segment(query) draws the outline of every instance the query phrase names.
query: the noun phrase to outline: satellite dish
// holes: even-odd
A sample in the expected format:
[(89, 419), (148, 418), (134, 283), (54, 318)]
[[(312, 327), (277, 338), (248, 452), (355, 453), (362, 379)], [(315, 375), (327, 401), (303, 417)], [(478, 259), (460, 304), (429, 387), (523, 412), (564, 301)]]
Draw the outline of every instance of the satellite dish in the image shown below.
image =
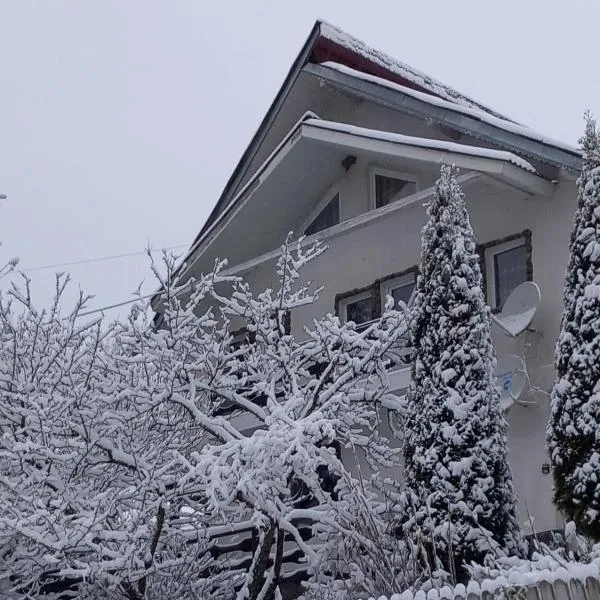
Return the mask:
[(500, 405), (502, 410), (505, 411), (518, 401), (529, 385), (529, 378), (523, 361), (520, 356), (512, 355), (508, 355), (498, 359), (496, 370), (496, 387), (500, 393)]
[(497, 324), (504, 333), (512, 337), (516, 337), (525, 331), (531, 323), (536, 313), (540, 300), (540, 289), (536, 283), (529, 281), (520, 284), (512, 291), (506, 300), (499, 315), (492, 315), (493, 322)]

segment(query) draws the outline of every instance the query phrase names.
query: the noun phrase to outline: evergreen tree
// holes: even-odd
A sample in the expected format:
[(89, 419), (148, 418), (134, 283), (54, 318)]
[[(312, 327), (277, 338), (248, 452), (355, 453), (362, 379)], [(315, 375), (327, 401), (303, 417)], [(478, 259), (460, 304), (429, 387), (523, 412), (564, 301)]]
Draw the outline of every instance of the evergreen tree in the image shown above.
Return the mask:
[(600, 136), (594, 120), (586, 114), (586, 130), (582, 139), (583, 161), (582, 172), (578, 181), (578, 202), (570, 245), (570, 258), (566, 274), (564, 294), (564, 308), (556, 351), (556, 380), (551, 396), (551, 413), (547, 433), (548, 447), (554, 469), (555, 501), (568, 517), (576, 522), (580, 531), (600, 540), (600, 270)]
[(494, 381), (495, 356), (490, 335), (490, 314), (484, 300), (478, 254), (462, 191), (452, 168), (443, 165), (422, 235), (422, 254), (410, 330), (415, 356), (412, 368), (412, 383), (409, 391), (404, 454), (405, 460), (407, 491), (416, 502), (406, 526), (409, 533), (428, 549), (430, 556), (449, 571), (456, 570), (459, 580), (465, 576), (464, 564), (472, 561), (481, 562), (490, 554), (521, 554), (522, 544), (516, 512), (516, 500), (507, 457), (506, 422), (499, 405), (499, 397)]

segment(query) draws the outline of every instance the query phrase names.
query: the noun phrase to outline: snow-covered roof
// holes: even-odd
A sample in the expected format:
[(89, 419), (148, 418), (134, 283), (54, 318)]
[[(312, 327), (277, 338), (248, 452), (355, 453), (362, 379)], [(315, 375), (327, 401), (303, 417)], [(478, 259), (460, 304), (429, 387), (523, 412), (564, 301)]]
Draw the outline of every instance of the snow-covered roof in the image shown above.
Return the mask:
[(513, 122), (499, 113), (444, 84), (385, 53), (371, 47), (361, 40), (345, 32), (339, 28), (325, 21), (321, 21), (321, 36), (382, 67), (387, 70), (440, 97), (455, 104), (478, 109), (508, 122)]
[[(273, 139), (269, 139), (269, 132), (279, 116), (303, 70), (313, 67), (322, 71), (337, 70), (334, 74), (349, 79), (348, 75), (382, 86), (399, 91), (429, 103), (431, 108), (448, 115), (468, 116), (472, 124), (479, 122), (489, 130), (474, 136), (519, 154), (523, 140), (523, 154), (531, 159), (544, 161), (551, 165), (578, 170), (579, 153), (572, 147), (548, 138), (520, 125), (463, 94), (425, 74), (373, 48), (329, 23), (317, 21), (300, 51), (274, 100), (229, 179), (219, 199), (195, 240), (190, 251), (197, 247), (202, 237), (218, 220), (259, 166), (257, 158), (266, 143), (273, 145)], [(515, 164), (513, 158), (517, 155), (511, 154), (510, 162)], [(443, 108), (443, 112), (431, 105)], [(510, 141), (501, 138), (511, 136)], [(457, 123), (449, 123), (450, 128)]]
[(579, 152), (575, 147), (560, 141), (550, 138), (527, 127), (497, 116), (487, 111), (465, 105), (459, 105), (454, 102), (409, 88), (376, 76), (364, 73), (335, 62), (324, 62), (323, 66), (359, 79), (397, 91), (433, 105), (459, 112), (523, 137), (573, 153)]
[(478, 157), (495, 159), (505, 161), (532, 173), (536, 173), (535, 168), (527, 161), (510, 152), (461, 144), (453, 142), (413, 136), (361, 127), (348, 124), (313, 118), (304, 121), (304, 126), (311, 126), (332, 131), (337, 131), (378, 140), (387, 141), (404, 145), (432, 149)]

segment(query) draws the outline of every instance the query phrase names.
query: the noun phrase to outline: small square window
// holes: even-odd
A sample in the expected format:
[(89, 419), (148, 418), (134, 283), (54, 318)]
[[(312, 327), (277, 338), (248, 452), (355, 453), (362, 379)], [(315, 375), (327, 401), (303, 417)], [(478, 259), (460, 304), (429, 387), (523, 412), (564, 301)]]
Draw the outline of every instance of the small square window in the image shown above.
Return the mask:
[(487, 284), (488, 302), (494, 309), (501, 309), (508, 296), (519, 285), (529, 279), (529, 271), (530, 251), (524, 237), (520, 236), (512, 240), (487, 247), (485, 251), (486, 274)]
[(398, 308), (400, 300), (407, 304), (408, 304), (414, 290), (416, 282), (414, 273), (408, 273), (408, 274), (385, 281), (381, 283), (381, 293), (382, 311), (387, 300), (387, 296), (392, 296), (394, 303), (394, 307)]
[(371, 292), (365, 292), (340, 300), (339, 307), (340, 316), (344, 322), (353, 322), (358, 325), (368, 322), (376, 318), (373, 300), (373, 296)]
[(336, 193), (329, 203), (326, 205), (305, 229), (305, 235), (312, 235), (339, 224), (340, 220), (339, 193)]
[(373, 185), (374, 207), (379, 208), (406, 197), (413, 195), (417, 192), (417, 186), (416, 179), (407, 175), (396, 175), (373, 172)]

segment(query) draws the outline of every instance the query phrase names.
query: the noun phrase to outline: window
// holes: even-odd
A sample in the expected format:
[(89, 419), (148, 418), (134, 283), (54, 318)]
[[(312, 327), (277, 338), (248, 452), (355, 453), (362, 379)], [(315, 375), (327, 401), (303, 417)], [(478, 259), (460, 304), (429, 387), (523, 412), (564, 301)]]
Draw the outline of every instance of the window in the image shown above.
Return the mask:
[(312, 235), (329, 228), (339, 223), (340, 219), (339, 193), (335, 193), (333, 197), (327, 204), (310, 223), (305, 229), (305, 235)]
[(351, 321), (358, 325), (370, 322), (380, 317), (383, 312), (388, 296), (392, 296), (396, 307), (401, 300), (407, 304), (411, 298), (416, 282), (418, 267), (414, 266), (399, 272), (393, 273), (382, 278), (377, 279), (370, 284), (362, 288), (335, 295), (335, 309), (341, 320), (345, 322)]
[(530, 233), (526, 232), (502, 241), (485, 246), (485, 269), (487, 288), (488, 302), (493, 309), (501, 309), (508, 296), (520, 284), (531, 279), (531, 252)]
[(414, 194), (418, 191), (416, 178), (412, 175), (378, 169), (371, 172), (371, 186), (372, 204), (374, 208), (380, 208)]
[(402, 301), (406, 304), (408, 304), (414, 290), (416, 282), (414, 273), (408, 273), (404, 275), (383, 281), (380, 285), (381, 305), (381, 310), (383, 311), (388, 296), (392, 296), (394, 301), (394, 307), (397, 308), (400, 301)]
[(342, 320), (347, 322), (351, 321), (358, 325), (372, 320), (376, 317), (373, 299), (373, 295), (371, 291), (366, 291), (346, 298), (339, 301), (339, 313)]
[(512, 290), (516, 288), (519, 284), (527, 280), (527, 267), (526, 263), (527, 255), (525, 246), (524, 244), (511, 249), (496, 253), (494, 256), (494, 278), (496, 306), (501, 307)]

